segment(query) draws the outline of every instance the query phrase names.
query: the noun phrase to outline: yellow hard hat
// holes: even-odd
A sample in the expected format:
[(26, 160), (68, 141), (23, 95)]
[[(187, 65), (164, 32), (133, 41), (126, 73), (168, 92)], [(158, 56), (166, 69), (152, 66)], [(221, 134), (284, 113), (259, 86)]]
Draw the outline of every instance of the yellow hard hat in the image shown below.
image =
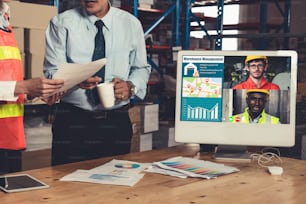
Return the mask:
[(249, 93), (263, 93), (267, 95), (268, 97), (269, 95), (269, 90), (265, 89), (248, 89), (247, 91), (247, 95)]
[(261, 59), (265, 60), (265, 63), (268, 63), (268, 58), (265, 56), (247, 56), (245, 60), (245, 64), (249, 62), (250, 61), (257, 59)]

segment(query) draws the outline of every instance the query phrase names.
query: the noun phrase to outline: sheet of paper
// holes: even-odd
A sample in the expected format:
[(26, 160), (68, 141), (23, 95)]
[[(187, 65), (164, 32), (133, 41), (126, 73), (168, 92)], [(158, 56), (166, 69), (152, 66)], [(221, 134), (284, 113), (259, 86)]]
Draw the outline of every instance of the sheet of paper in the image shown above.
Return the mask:
[(55, 92), (49, 95), (53, 95), (57, 93), (66, 91), (92, 76), (106, 64), (106, 58), (104, 58), (85, 64), (80, 64), (68, 63), (60, 65), (58, 71), (54, 74), (53, 79), (60, 79), (64, 80), (64, 85), (62, 88)]
[(71, 181), (88, 182), (102, 184), (123, 185), (130, 186), (134, 186), (144, 175), (143, 170), (152, 164), (150, 163), (139, 163), (130, 161), (120, 160), (115, 159), (107, 163), (97, 167), (89, 170), (77, 170), (65, 176), (60, 179), (62, 181)]
[(127, 175), (126, 173), (112, 171), (108, 172), (103, 172), (97, 171), (97, 172), (89, 170), (81, 170), (79, 169), (72, 173), (67, 175), (60, 179), (62, 181), (70, 181), (87, 182), (101, 184), (122, 185), (129, 186), (133, 186), (145, 175), (143, 174), (134, 174), (132, 173)]
[(118, 170), (119, 169), (127, 172), (134, 173), (140, 173), (145, 169), (151, 165), (151, 163), (140, 163), (132, 161), (114, 159), (109, 162), (99, 166), (92, 169), (90, 170), (93, 171), (103, 171), (106, 169), (114, 169)]
[[(224, 164), (201, 160), (196, 159), (187, 157), (183, 157), (179, 156), (178, 157), (174, 157), (158, 162), (154, 162), (153, 164), (156, 168), (160, 168), (164, 170), (169, 170), (178, 172), (184, 174), (189, 177), (194, 177), (210, 179), (211, 178), (215, 178), (219, 176), (236, 172), (240, 171), (239, 170), (239, 169)], [(171, 175), (170, 172), (169, 175)]]
[(185, 178), (189, 177), (187, 175), (179, 172), (170, 170), (168, 169), (164, 169), (157, 166), (152, 165), (143, 171), (151, 173), (156, 173), (166, 175), (172, 176), (174, 177)]

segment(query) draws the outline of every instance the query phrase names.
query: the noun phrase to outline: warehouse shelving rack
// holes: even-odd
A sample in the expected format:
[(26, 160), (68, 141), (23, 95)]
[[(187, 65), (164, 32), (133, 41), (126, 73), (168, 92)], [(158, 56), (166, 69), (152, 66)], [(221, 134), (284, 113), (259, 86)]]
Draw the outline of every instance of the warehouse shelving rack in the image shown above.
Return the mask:
[[(172, 28), (173, 38), (171, 46), (182, 46), (183, 49), (189, 49), (189, 44), (190, 22), (193, 21), (197, 22), (199, 28), (206, 33), (206, 38), (214, 41), (214, 45), (213, 49), (220, 50), (222, 49), (222, 39), (230, 37), (245, 38), (256, 38), (260, 37), (260, 40), (256, 49), (266, 49), (268, 38), (279, 37), (284, 37), (284, 42), (283, 44), (284, 48), (288, 48), (290, 34), (290, 20), (291, 0), (284, 0), (280, 1), (274, 0), (219, 0), (212, 1), (196, 0), (184, 0), (186, 1), (174, 0), (172, 6), (161, 15), (150, 27), (145, 30), (145, 34), (148, 34), (166, 18), (171, 12), (175, 12), (175, 19), (172, 20)], [(253, 24), (223, 25), (223, 20), (224, 6), (231, 4), (260, 4), (260, 14), (259, 23)], [(215, 25), (216, 35), (210, 35), (205, 25), (201, 25), (201, 21), (205, 21), (208, 17), (200, 18), (191, 12), (192, 8), (199, 6), (211, 6), (216, 4), (217, 8), (217, 16), (215, 20)], [(278, 25), (272, 25), (267, 22), (268, 16), (268, 4), (269, 2), (273, 3), (283, 18), (283, 21)], [(245, 29), (254, 29), (254, 26), (260, 32), (255, 34), (239, 35), (224, 35), (223, 32), (226, 29), (238, 29), (236, 30)], [(138, 6), (138, 0), (133, 0), (133, 12), (135, 16), (138, 16), (139, 9)], [(180, 40), (180, 28), (182, 28), (183, 33), (182, 40)], [(274, 29), (274, 33), (269, 33), (268, 31), (272, 26)], [(184, 15), (180, 10), (180, 7), (185, 7)], [(294, 37), (298, 37), (301, 35), (294, 35)], [(279, 4), (283, 1), (283, 5)]]
[[(288, 48), (289, 40), (290, 37), (301, 37), (305, 34), (296, 34), (290, 35), (290, 20), (291, 0), (212, 0), (208, 1), (204, 0), (169, 0), (172, 4), (166, 11), (159, 11), (161, 14), (152, 25), (144, 30), (145, 36), (149, 35), (149, 34), (171, 14), (173, 14), (171, 23), (172, 27), (172, 38), (170, 46), (182, 46), (183, 49), (189, 49), (190, 22), (193, 21), (198, 23), (198, 30), (201, 30), (205, 32), (205, 36), (202, 37), (213, 41), (214, 46), (211, 46), (212, 49), (221, 50), (222, 48), (222, 39), (227, 38), (260, 38), (258, 45), (255, 49), (265, 49), (267, 46), (267, 41), (272, 38), (276, 37), (280, 37), (284, 38), (283, 45), (284, 48)], [(223, 25), (223, 20), (224, 6), (232, 4), (260, 4), (260, 15), (258, 23), (249, 23), (233, 25)], [(208, 17), (199, 17), (192, 13), (192, 8), (202, 6), (212, 6), (217, 5), (217, 16), (215, 20), (215, 25), (214, 30), (216, 31), (217, 35), (210, 35), (205, 25), (201, 25), (201, 21), (207, 21)], [(267, 22), (268, 16), (268, 3), (274, 3), (279, 12), (283, 18), (283, 21), (278, 25), (272, 25)], [(228, 29), (245, 30), (252, 30), (257, 29), (260, 33), (250, 34), (224, 35), (223, 31)], [(139, 0), (131, 0), (133, 9), (132, 12), (137, 18), (140, 11), (144, 13), (144, 9), (138, 7)], [(49, 0), (49, 4), (52, 5), (57, 6), (60, 11), (60, 0)], [(274, 33), (268, 32), (272, 26), (274, 29)], [(213, 19), (209, 19), (210, 23)], [(145, 11), (149, 13), (149, 10)]]
[[(189, 10), (186, 10), (186, 16), (188, 13), (199, 22), (202, 20), (191, 14), (191, 7), (202, 6), (212, 6), (216, 5), (218, 14), (215, 23), (215, 29), (217, 33), (216, 35), (209, 35), (207, 31), (208, 29), (203, 26), (206, 34), (204, 37), (214, 41), (215, 45), (214, 49), (218, 50), (222, 50), (222, 38), (260, 38), (258, 45), (255, 49), (264, 50), (267, 46), (267, 42), (268, 38), (279, 37), (284, 37), (284, 42), (283, 44), (284, 48), (288, 48), (289, 41), (290, 25), (290, 20), (291, 0), (283, 0), (281, 1), (271, 0), (219, 0), (211, 1), (195, 0), (191, 0), (189, 3), (193, 5), (188, 5)], [(255, 23), (241, 23), (234, 25), (224, 25), (222, 21), (223, 17), (224, 9), (224, 5), (229, 5), (232, 4), (260, 4), (260, 11), (259, 22)], [(283, 20), (279, 25), (273, 24), (273, 25), (268, 23), (268, 4), (269, 2), (273, 3), (283, 18)], [(254, 30), (259, 32), (253, 34), (246, 34), (224, 35), (222, 31), (230, 29), (243, 30)], [(270, 28), (274, 29), (274, 33), (267, 32), (272, 29)], [(283, 5), (279, 4), (283, 1)], [(186, 18), (187, 22), (190, 18)], [(186, 25), (190, 25), (190, 23), (186, 23)], [(186, 34), (188, 30), (186, 27)]]

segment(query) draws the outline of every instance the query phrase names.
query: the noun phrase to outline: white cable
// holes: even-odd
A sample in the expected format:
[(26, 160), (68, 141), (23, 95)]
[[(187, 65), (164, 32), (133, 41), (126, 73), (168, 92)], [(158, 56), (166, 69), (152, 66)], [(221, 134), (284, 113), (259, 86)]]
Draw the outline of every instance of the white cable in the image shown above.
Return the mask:
[(261, 153), (255, 153), (251, 154), (251, 159), (257, 161), (258, 165), (262, 167), (266, 167), (266, 168), (270, 166), (280, 166), (282, 165), (282, 161), (280, 157), (280, 151), (276, 148), (266, 148), (262, 149)]
[(282, 162), (281, 158), (277, 154), (270, 152), (266, 152), (259, 156), (258, 160), (257, 161), (259, 166), (263, 167), (276, 166), (281, 166)]

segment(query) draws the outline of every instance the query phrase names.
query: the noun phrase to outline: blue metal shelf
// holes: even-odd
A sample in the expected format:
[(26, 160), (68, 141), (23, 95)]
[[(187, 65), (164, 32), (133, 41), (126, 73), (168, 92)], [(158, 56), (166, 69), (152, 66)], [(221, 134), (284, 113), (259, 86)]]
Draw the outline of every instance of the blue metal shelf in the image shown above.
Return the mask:
[(50, 3), (49, 4), (57, 7), (58, 13), (60, 9), (60, 7), (59, 9), (60, 5), (59, 0), (50, 0)]
[[(184, 42), (183, 49), (187, 49), (189, 48), (190, 28), (190, 18), (195, 21), (196, 21), (198, 25), (205, 33), (208, 37), (210, 40), (210, 36), (207, 29), (206, 30), (205, 26), (201, 25), (201, 21), (193, 14), (191, 10), (192, 8), (192, 4), (195, 3), (196, 0), (186, 0), (186, 8), (185, 13), (186, 17), (185, 18), (185, 38)], [(218, 14), (216, 22), (216, 29), (218, 36), (219, 37), (215, 38), (215, 49), (217, 50), (221, 50), (222, 48), (222, 44), (223, 24), (223, 16), (224, 0), (218, 0), (217, 2), (218, 10)]]
[[(144, 31), (145, 37), (164, 20), (169, 14), (174, 13), (175, 13), (175, 18), (172, 18), (172, 32), (173, 36), (172, 37), (174, 38), (172, 46), (179, 46), (180, 44), (180, 34), (179, 36), (180, 30), (180, 0), (170, 0), (172, 4), (167, 10), (163, 12), (159, 18), (155, 20), (155, 22), (151, 25)], [(134, 0), (133, 3), (133, 12), (134, 16), (138, 17), (138, 0)]]
[[(216, 27), (217, 35), (210, 36), (205, 26), (200, 25), (200, 20), (196, 19), (198, 18), (192, 14), (191, 9), (191, 4), (196, 2), (196, 0), (186, 0), (187, 4), (186, 9), (186, 16), (191, 16), (191, 18), (197, 22), (199, 26), (205, 33), (207, 38), (215, 41), (215, 47), (214, 49), (218, 50), (222, 50), (222, 39), (228, 36), (222, 34), (224, 29), (223, 20), (224, 4), (224, 0), (218, 0), (214, 3), (210, 3), (210, 5), (217, 5), (218, 10), (216, 23)], [(266, 36), (268, 29), (267, 19), (268, 15), (268, 0), (260, 0), (252, 2), (248, 1), (243, 1), (235, 2), (225, 1), (229, 4), (241, 3), (245, 2), (249, 4), (260, 3), (260, 23), (259, 34), (257, 34), (257, 38), (259, 38), (259, 41), (257, 49), (262, 50), (267, 47), (267, 40)], [(283, 9), (279, 1), (275, 0), (273, 2), (280, 13), (284, 20), (283, 21), (276, 30), (275, 33), (279, 33), (282, 29), (285, 34), (287, 34), (290, 32), (290, 20), (291, 0), (283, 0), (284, 4)], [(190, 28), (187, 26), (190, 25), (189, 18), (186, 18), (186, 28), (185, 32), (186, 34), (185, 39), (185, 43), (184, 47), (185, 49), (189, 47), (189, 32)], [(289, 47), (289, 37), (286, 37), (284, 41), (284, 47), (287, 48)], [(229, 36), (234, 37), (234, 34)]]
[[(279, 2), (280, 1), (274, 1), (274, 3), (276, 7), (284, 19), (283, 20), (282, 24), (280, 24), (279, 28), (274, 32), (279, 34), (280, 30), (283, 30), (285, 34), (290, 32), (290, 16), (291, 4), (291, 0), (285, 0), (284, 3), (284, 8), (282, 8)], [(261, 0), (260, 8), (260, 33), (267, 33), (267, 27), (268, 7), (268, 0)], [(262, 37), (261, 36), (259, 43), (258, 49), (262, 50), (266, 48), (267, 44), (267, 39)], [(287, 48), (289, 47), (289, 38), (286, 37), (284, 41), (284, 47)]]
[[(144, 30), (144, 34), (146, 38), (150, 33), (155, 28), (165, 20), (169, 15), (173, 13), (174, 14), (171, 21), (172, 21), (171, 25), (172, 33), (171, 45), (169, 45), (169, 47), (178, 46), (180, 46), (180, 0), (171, 0), (172, 5), (165, 11), (161, 13), (160, 17), (155, 20), (149, 27)], [(161, 77), (163, 77), (163, 73), (159, 66), (155, 64), (153, 60), (148, 56), (148, 60), (149, 62), (155, 70), (159, 73)], [(134, 16), (138, 17), (138, 0), (134, 0), (133, 3), (133, 12)]]

